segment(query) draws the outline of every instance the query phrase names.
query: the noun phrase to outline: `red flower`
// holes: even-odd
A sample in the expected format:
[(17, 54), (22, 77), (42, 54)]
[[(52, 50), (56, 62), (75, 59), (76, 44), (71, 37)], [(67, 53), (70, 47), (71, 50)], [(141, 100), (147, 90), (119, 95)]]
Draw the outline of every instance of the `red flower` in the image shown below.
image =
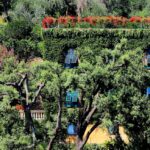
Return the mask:
[(90, 20), (89, 17), (87, 17), (83, 18), (84, 23), (85, 22), (88, 22), (89, 24)]
[(17, 104), (16, 106), (16, 110), (24, 110), (24, 107), (21, 105)]
[(42, 21), (42, 26), (43, 28), (47, 28), (51, 26), (51, 25), (55, 23), (55, 19), (52, 17), (45, 17)]
[(77, 18), (74, 16), (67, 16), (68, 23), (69, 22), (70, 22), (72, 26), (76, 26), (75, 25), (77, 21)]
[(58, 23), (66, 25), (68, 22), (68, 21), (67, 17), (59, 17), (58, 19)]
[(142, 22), (142, 17), (134, 16), (129, 19), (131, 23), (132, 22)]
[(87, 22), (92, 25), (96, 25), (96, 24), (98, 20), (98, 18), (96, 17), (91, 16), (83, 18), (83, 21), (86, 22)]
[(74, 16), (69, 16), (66, 18), (68, 18), (70, 22), (75, 23), (77, 22), (77, 18)]

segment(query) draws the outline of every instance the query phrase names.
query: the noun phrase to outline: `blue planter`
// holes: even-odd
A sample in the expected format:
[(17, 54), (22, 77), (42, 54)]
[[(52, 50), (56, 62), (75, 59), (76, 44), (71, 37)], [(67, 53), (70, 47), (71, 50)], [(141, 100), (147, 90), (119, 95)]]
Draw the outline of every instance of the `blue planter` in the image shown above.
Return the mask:
[(149, 96), (150, 94), (150, 87), (147, 87), (147, 91), (146, 95)]
[(69, 124), (67, 128), (67, 134), (70, 135), (77, 135), (77, 129), (75, 125), (73, 124)]

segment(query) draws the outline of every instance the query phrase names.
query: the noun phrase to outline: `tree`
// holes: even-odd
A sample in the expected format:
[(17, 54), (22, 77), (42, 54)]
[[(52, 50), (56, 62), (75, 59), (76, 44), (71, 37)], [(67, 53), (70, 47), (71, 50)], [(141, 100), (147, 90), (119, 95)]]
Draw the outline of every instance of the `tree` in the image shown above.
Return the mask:
[(138, 2), (134, 0), (131, 0), (130, 4), (131, 2), (131, 11), (132, 9), (130, 16), (137, 16), (135, 15), (139, 16), (143, 16), (141, 17), (148, 16), (149, 16), (149, 12), (150, 2), (148, 0), (144, 1), (139, 0)]
[[(8, 86), (4, 85), (3, 86), (1, 82), (0, 89), (1, 89), (0, 96), (0, 118), (1, 123), (0, 128), (1, 150), (2, 149), (16, 149), (24, 147), (31, 144), (32, 140), (30, 135), (26, 135), (24, 132), (24, 130), (23, 121), (19, 119), (18, 113), (13, 106), (12, 108), (10, 104), (11, 102), (11, 100), (16, 99), (18, 96), (18, 94), (16, 90)], [(9, 72), (9, 69), (14, 69), (14, 64), (16, 64), (15, 59), (16, 58), (10, 57), (12, 58), (7, 58), (7, 62), (6, 59), (3, 62), (3, 67), (0, 69), (6, 69), (3, 72), (5, 75), (4, 77), (0, 76), (0, 81), (3, 81), (8, 77), (6, 72)], [(2, 70), (1, 71), (1, 76), (2, 74)], [(11, 77), (14, 77), (12, 74)]]
[[(62, 101), (61, 99), (62, 97), (58, 91), (59, 85), (61, 90), (61, 85), (59, 79), (57, 76), (59, 72), (59, 65), (56, 63), (43, 62), (43, 63), (30, 66), (30, 64), (26, 64), (22, 62), (21, 63), (17, 62), (13, 62), (13, 66), (9, 64), (12, 63), (13, 59), (9, 58), (10, 59), (4, 61), (0, 79), (1, 89), (1, 95), (1, 99), (2, 103), (8, 103), (8, 106), (11, 107), (12, 103), (15, 103), (15, 101), (23, 106), (25, 115), (25, 125), (21, 124), (22, 130), (26, 136), (32, 137), (32, 143), (27, 141), (26, 145), (20, 145), (20, 146), (29, 148), (33, 148), (38, 146), (39, 138), (41, 138), (37, 134), (37, 127), (36, 122), (32, 120), (31, 114), (31, 110), (33, 105), (35, 105), (36, 101), (39, 97), (40, 95), (44, 98), (43, 103), (45, 103), (45, 107), (49, 106), (50, 102), (54, 101), (54, 104), (50, 107), (54, 106), (53, 109), (49, 108), (46, 110), (49, 112), (47, 116), (46, 115), (47, 120), (47, 122), (45, 118), (46, 124), (46, 126), (44, 126), (44, 130), (48, 130), (45, 136), (41, 134), (42, 138), (42, 139), (46, 137), (48, 143), (48, 135), (50, 134), (51, 139), (50, 137), (49, 147), (52, 148), (53, 142), (58, 135), (60, 131), (61, 125), (61, 112), (62, 107), (61, 105)], [(52, 116), (49, 116), (51, 112), (57, 112), (56, 108), (57, 98), (59, 98), (58, 104), (60, 105), (59, 108), (57, 125), (56, 126), (56, 132), (55, 130), (53, 134), (52, 128), (49, 125), (50, 119), (51, 121)], [(5, 99), (5, 95), (7, 96), (7, 89), (11, 89), (12, 96), (8, 97), (7, 101)], [(14, 131), (13, 127), (19, 125), (19, 121), (14, 123), (13, 123), (13, 119), (11, 124), (17, 124), (11, 127)], [(53, 124), (55, 125), (55, 118), (53, 118), (50, 125)], [(16, 137), (13, 135), (8, 137), (12, 140), (13, 136)], [(9, 76), (8, 74), (8, 70), (13, 70), (13, 72), (9, 72)], [(20, 138), (24, 135), (16, 135)], [(12, 143), (12, 147), (13, 146), (17, 145), (14, 143)], [(47, 81), (46, 83), (42, 84), (45, 80)], [(16, 115), (16, 118), (19, 119), (19, 116)], [(43, 88), (44, 92), (40, 92)], [(1, 120), (2, 119), (6, 120), (2, 116)], [(15, 113), (14, 109), (12, 109), (12, 113), (14, 111)], [(9, 118), (11, 114), (8, 113)], [(44, 88), (44, 86), (47, 86), (47, 88)], [(36, 75), (34, 76), (34, 78), (32, 74)], [(52, 86), (53, 84), (53, 90), (52, 88), (51, 90)], [(44, 111), (46, 109), (43, 107)], [(2, 114), (4, 112), (1, 112), (1, 116)], [(4, 73), (5, 77), (3, 78)], [(4, 127), (2, 127), (3, 131)], [(39, 74), (36, 73), (39, 72)], [(9, 96), (10, 91), (8, 95)], [(8, 78), (10, 77), (11, 79)], [(50, 100), (48, 99), (51, 98)], [(49, 128), (51, 129), (46, 129)], [(54, 134), (54, 139), (53, 137)]]
[(35, 55), (39, 52), (37, 51), (36, 42), (38, 41), (31, 39), (33, 38), (32, 34), (33, 24), (30, 22), (26, 20), (15, 20), (13, 21), (7, 25), (5, 27), (2, 33), (1, 39), (1, 43), (7, 47), (8, 49), (9, 50), (13, 48), (14, 50), (15, 55), (17, 55), (19, 60), (20, 60), (24, 59), (26, 62), (29, 57), (37, 56)]
[(65, 15), (66, 13), (67, 8), (65, 2), (61, 0), (50, 0), (52, 1), (46, 0), (37, 0), (33, 1), (27, 0), (17, 0), (12, 4), (12, 8), (9, 14), (13, 19), (13, 20), (20, 19), (24, 19), (34, 23), (41, 23), (41, 21), (44, 17), (48, 15), (55, 16)]
[(103, 2), (100, 1), (102, 0), (78, 0), (77, 5), (77, 10), (78, 16), (82, 16), (80, 15), (85, 16), (103, 16), (107, 14), (108, 14), (106, 6)]
[[(48, 139), (50, 139), (48, 149), (52, 149), (56, 147), (60, 141), (65, 143), (67, 122), (75, 123), (77, 130), (77, 134), (76, 149), (79, 150), (83, 149), (90, 135), (94, 130), (94, 129), (100, 125), (107, 126), (118, 123), (126, 128), (131, 139), (131, 145), (128, 146), (123, 143), (118, 132), (118, 126), (116, 126), (117, 130), (116, 135), (116, 143), (113, 148), (135, 147), (135, 143), (140, 145), (140, 148), (149, 147), (148, 140), (149, 136), (148, 127), (149, 113), (147, 99), (144, 95), (143, 97), (144, 92), (143, 87), (146, 88), (147, 84), (143, 81), (148, 81), (150, 80), (148, 76), (147, 71), (143, 69), (143, 65), (140, 64), (142, 57), (142, 52), (140, 48), (131, 51), (127, 49), (127, 40), (122, 38), (121, 42), (116, 45), (114, 49), (105, 49), (99, 50), (98, 46), (94, 50), (89, 47), (83, 47), (77, 48), (77, 50), (80, 62), (79, 67), (75, 69), (64, 69), (58, 62), (44, 61), (40, 63), (32, 64), (31, 65), (22, 63), (10, 65), (10, 63), (4, 63), (3, 70), (0, 75), (1, 83), (6, 86), (13, 85), (15, 91), (18, 96), (14, 96), (25, 102), (24, 107), (28, 108), (26, 103), (28, 98), (30, 104), (32, 105), (35, 89), (36, 91), (38, 84), (40, 90), (43, 86), (42, 82), (46, 81), (45, 86), (41, 92), (40, 96), (41, 96), (45, 107), (43, 107), (47, 115), (44, 125), (46, 130), (46, 143), (48, 143)], [(79, 102), (81, 107), (77, 108), (68, 108), (64, 106), (64, 103), (67, 90), (78, 90), (79, 94)], [(87, 127), (92, 124), (92, 127), (86, 135), (85, 134)], [(18, 74), (23, 74), (23, 78), (18, 79)], [(28, 97), (27, 84), (31, 92)], [(10, 95), (4, 88), (2, 94), (6, 93)], [(17, 90), (21, 88), (21, 92)], [(5, 102), (4, 98), (1, 102)], [(138, 132), (137, 129), (137, 122), (138, 124)], [(36, 136), (37, 140), (40, 137)], [(144, 111), (140, 111), (144, 108)], [(144, 120), (141, 122), (138, 120)], [(25, 135), (29, 137), (29, 134)], [(139, 135), (141, 136), (134, 136)]]

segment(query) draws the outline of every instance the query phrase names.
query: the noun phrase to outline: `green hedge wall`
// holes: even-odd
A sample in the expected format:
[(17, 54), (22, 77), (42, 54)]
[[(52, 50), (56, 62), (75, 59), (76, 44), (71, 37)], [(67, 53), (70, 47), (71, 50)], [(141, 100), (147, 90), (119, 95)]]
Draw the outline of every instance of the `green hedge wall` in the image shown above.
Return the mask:
[(95, 29), (72, 29), (55, 28), (51, 29), (43, 30), (43, 41), (39, 43), (39, 47), (41, 51), (43, 58), (54, 61), (62, 62), (63, 60), (64, 51), (68, 50), (70, 48), (81, 49), (87, 47), (94, 50), (96, 52), (95, 53), (102, 49), (108, 48), (109, 49), (113, 49), (118, 42), (120, 42), (120, 40), (124, 38), (127, 39), (128, 43), (126, 48), (127, 50), (131, 50), (136, 48), (139, 47), (144, 50), (150, 46), (150, 30), (146, 29)]

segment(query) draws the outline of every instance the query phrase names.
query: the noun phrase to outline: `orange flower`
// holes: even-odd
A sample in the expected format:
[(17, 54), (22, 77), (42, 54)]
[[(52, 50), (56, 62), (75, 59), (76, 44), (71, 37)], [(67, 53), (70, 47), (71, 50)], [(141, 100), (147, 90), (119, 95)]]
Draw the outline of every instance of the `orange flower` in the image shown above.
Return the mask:
[(107, 16), (107, 18), (108, 22), (112, 23), (113, 19), (113, 16)]
[(150, 17), (146, 17), (148, 18), (144, 18), (144, 22), (146, 23), (150, 23)]
[(16, 106), (16, 110), (24, 110), (24, 107), (21, 105), (17, 104)]

